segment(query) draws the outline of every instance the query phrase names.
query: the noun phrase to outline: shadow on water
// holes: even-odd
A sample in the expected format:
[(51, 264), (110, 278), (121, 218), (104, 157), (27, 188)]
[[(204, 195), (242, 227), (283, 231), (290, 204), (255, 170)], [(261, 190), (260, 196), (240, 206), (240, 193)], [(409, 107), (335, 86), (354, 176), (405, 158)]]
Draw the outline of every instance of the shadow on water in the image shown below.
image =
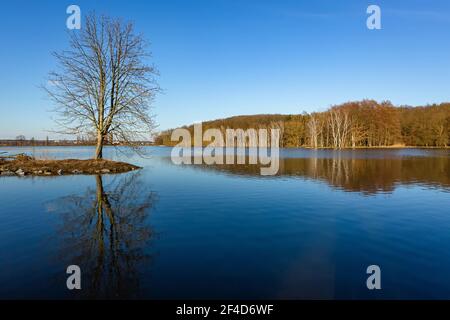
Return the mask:
[(139, 296), (139, 269), (150, 260), (150, 256), (145, 250), (154, 234), (148, 223), (148, 218), (156, 200), (156, 194), (151, 191), (146, 191), (145, 184), (139, 179), (139, 173), (127, 175), (114, 177), (109, 184), (105, 186), (104, 179), (99, 175), (95, 176), (95, 190), (89, 188), (84, 195), (71, 195), (56, 200), (51, 206), (61, 217), (61, 221), (58, 227), (57, 240), (60, 247), (60, 255), (58, 259), (67, 265), (77, 265), (81, 268), (82, 276), (82, 290), (75, 293), (78, 298), (134, 298)]
[(364, 195), (371, 195), (379, 193), (392, 193), (398, 185), (409, 185), (416, 184), (446, 190), (450, 189), (450, 157), (404, 157), (382, 158), (362, 158), (333, 156), (328, 158), (311, 157), (307, 158), (279, 158), (279, 172), (273, 176), (261, 176), (260, 171), (261, 166), (248, 164), (248, 156), (244, 164), (235, 164), (193, 165), (192, 167), (206, 171), (214, 171), (230, 175), (266, 179), (289, 178), (300, 178), (324, 181), (331, 187), (348, 192), (358, 192)]

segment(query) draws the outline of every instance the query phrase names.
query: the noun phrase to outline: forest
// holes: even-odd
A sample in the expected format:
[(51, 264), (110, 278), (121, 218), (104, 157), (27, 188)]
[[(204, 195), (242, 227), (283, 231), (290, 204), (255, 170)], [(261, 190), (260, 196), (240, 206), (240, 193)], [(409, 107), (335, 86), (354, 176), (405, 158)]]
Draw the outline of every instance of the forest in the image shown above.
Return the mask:
[[(333, 106), (323, 112), (304, 113), (292, 115), (270, 114), (239, 116), (203, 122), (203, 131), (211, 128), (218, 129), (225, 133), (225, 129), (279, 129), (281, 133), (280, 147), (332, 148), (338, 149), (364, 147), (400, 147), (404, 146), (427, 147), (448, 147), (450, 143), (450, 103), (446, 103), (415, 107), (407, 106), (395, 106), (389, 101), (362, 100)], [(170, 140), (172, 129), (161, 132), (155, 139), (155, 144), (161, 145), (172, 146), (179, 142)], [(183, 127), (193, 132), (193, 125)], [(206, 146), (210, 141), (204, 141)]]

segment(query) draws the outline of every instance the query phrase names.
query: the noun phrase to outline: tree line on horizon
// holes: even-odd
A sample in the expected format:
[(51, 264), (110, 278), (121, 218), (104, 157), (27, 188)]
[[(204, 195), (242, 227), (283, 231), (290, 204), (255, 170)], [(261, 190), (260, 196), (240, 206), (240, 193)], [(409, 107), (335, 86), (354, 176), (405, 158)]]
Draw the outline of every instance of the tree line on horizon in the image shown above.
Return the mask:
[[(336, 149), (362, 147), (416, 146), (421, 147), (448, 147), (450, 143), (450, 103), (446, 103), (415, 107), (407, 106), (395, 106), (389, 101), (362, 100), (336, 105), (323, 112), (305, 113), (292, 115), (270, 114), (239, 116), (203, 122), (203, 131), (211, 128), (218, 129), (225, 135), (226, 129), (279, 129), (281, 134), (280, 147), (332, 148)], [(170, 146), (176, 145), (179, 141), (171, 141), (172, 129), (161, 132), (155, 140), (155, 144)], [(183, 127), (189, 130), (193, 136), (194, 127), (192, 125)], [(208, 145), (211, 141), (205, 141), (203, 145)]]

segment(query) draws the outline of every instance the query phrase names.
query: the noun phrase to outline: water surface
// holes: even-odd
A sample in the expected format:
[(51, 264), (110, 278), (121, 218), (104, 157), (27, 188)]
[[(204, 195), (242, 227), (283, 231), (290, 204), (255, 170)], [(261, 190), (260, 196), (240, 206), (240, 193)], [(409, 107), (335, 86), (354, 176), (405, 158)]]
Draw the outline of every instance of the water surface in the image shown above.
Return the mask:
[[(202, 298), (289, 299), (318, 298), (331, 299), (450, 298), (450, 150), (401, 149), (344, 151), (289, 149), (281, 150), (280, 171), (276, 176), (260, 177), (258, 167), (249, 165), (193, 166), (175, 166), (170, 160), (170, 148), (149, 147), (150, 158), (139, 158), (107, 149), (107, 156), (143, 166), (143, 170), (120, 175), (44, 177), (0, 177), (0, 298), (127, 298), (170, 299)], [(1, 148), (11, 153), (22, 152), (49, 158), (88, 158), (94, 153), (91, 147), (50, 147), (46, 148)], [(82, 268), (82, 291), (76, 292), (66, 290), (66, 267), (73, 263)], [(366, 267), (373, 264), (380, 265), (382, 274), (382, 291), (369, 291), (366, 286)]]

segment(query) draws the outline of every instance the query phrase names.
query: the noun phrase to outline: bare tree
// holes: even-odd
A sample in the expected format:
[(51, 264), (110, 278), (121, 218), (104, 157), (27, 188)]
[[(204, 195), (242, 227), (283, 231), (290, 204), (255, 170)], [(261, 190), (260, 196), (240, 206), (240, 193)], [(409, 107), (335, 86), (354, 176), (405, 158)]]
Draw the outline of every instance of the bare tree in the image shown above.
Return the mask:
[(333, 140), (332, 144), (335, 149), (340, 149), (346, 147), (351, 126), (350, 118), (347, 110), (342, 110), (338, 108), (332, 108), (329, 112), (328, 123), (331, 130), (332, 140)]
[(159, 89), (155, 81), (156, 69), (145, 62), (150, 56), (145, 42), (142, 36), (135, 34), (133, 24), (104, 16), (98, 17), (92, 14), (86, 17), (83, 29), (79, 31), (71, 31), (70, 36), (70, 49), (59, 53), (53, 53), (58, 63), (59, 71), (50, 73), (48, 83), (44, 88), (56, 106), (55, 110), (58, 114), (57, 123), (61, 128), (60, 132), (73, 135), (94, 133), (97, 141), (95, 159), (101, 159), (103, 155), (103, 146), (107, 137), (136, 148), (138, 140), (148, 140), (155, 125), (150, 110), (152, 100)]
[(26, 138), (24, 135), (20, 135), (16, 136), (16, 145), (19, 146), (23, 146), (25, 144)]
[(318, 148), (318, 137), (320, 133), (320, 127), (319, 120), (316, 114), (311, 114), (310, 118), (307, 124), (308, 132), (310, 139), (310, 143), (312, 148)]

